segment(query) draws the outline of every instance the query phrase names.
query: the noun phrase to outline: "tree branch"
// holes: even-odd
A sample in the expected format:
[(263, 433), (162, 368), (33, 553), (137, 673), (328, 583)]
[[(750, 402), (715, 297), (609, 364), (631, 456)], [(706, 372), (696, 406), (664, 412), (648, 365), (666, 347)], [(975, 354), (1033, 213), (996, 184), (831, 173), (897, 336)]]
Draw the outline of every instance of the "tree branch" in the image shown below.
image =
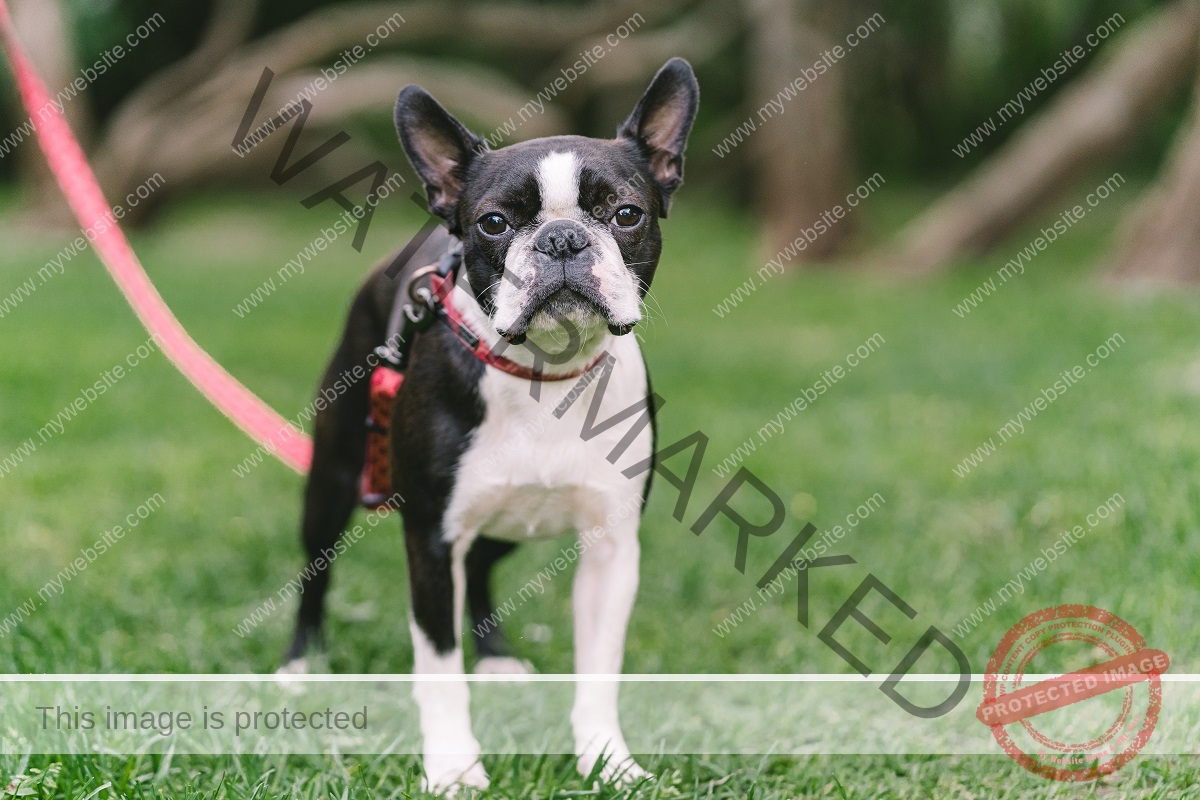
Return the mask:
[(1129, 145), (1137, 129), (1193, 71), (1200, 21), (1200, 7), (1192, 0), (1182, 0), (1154, 14), (1122, 36), (1110, 58), (1104, 58), (1025, 125), (1010, 140), (956, 188), (950, 191), (900, 233), (895, 251), (875, 256), (883, 266), (913, 273), (931, 272), (966, 254), (984, 251), (999, 242), (1082, 172)]

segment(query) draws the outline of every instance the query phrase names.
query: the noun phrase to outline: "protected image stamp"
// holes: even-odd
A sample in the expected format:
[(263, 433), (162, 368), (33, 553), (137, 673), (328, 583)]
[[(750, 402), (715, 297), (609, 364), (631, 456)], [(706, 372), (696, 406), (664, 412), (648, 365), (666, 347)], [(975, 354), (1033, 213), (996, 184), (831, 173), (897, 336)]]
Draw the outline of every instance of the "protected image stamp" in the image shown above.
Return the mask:
[[(1044, 609), (1026, 616), (1003, 637), (987, 666), (983, 699), (975, 716), (988, 727), (1003, 750), (1027, 770), (1053, 780), (1077, 782), (1093, 780), (1114, 772), (1130, 761), (1148, 742), (1158, 721), (1162, 698), (1160, 675), (1169, 668), (1169, 657), (1162, 651), (1148, 648), (1142, 636), (1126, 621), (1098, 607), (1069, 604)], [(1025, 676), (1039, 671), (1030, 667), (1039, 655), (1039, 662), (1073, 662), (1081, 658), (1098, 662), (1055, 677), (1035, 681)]]

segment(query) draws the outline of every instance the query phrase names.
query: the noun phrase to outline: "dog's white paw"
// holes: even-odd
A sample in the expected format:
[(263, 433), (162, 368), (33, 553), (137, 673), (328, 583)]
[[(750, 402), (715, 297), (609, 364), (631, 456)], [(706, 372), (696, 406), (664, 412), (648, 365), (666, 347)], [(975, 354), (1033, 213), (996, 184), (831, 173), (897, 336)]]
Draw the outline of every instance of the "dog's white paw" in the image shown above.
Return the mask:
[(457, 796), (464, 787), (469, 787), (482, 790), (488, 788), (489, 782), (485, 769), (477, 757), (449, 754), (425, 754), (424, 759), (425, 775), (422, 782), (422, 789), (450, 797)]
[(653, 774), (645, 770), (637, 764), (627, 750), (623, 748), (620, 753), (614, 753), (610, 750), (603, 753), (590, 752), (578, 757), (577, 766), (578, 771), (585, 778), (592, 773), (598, 761), (603, 757), (604, 761), (598, 776), (603, 782), (617, 786), (627, 786), (648, 778), (652, 778)]
[(481, 659), (474, 668), (474, 674), (535, 674), (536, 670), (528, 660), (504, 656), (490, 656)]
[(275, 673), (277, 675), (305, 675), (309, 674), (309, 666), (307, 657), (299, 657), (278, 668)]
[(608, 783), (618, 786), (627, 786), (644, 780), (654, 778), (653, 774), (642, 768), (631, 757), (619, 762), (614, 759), (610, 759), (601, 771), (601, 778)]
[(304, 681), (296, 680), (294, 676), (301, 676), (309, 674), (309, 663), (307, 658), (302, 657), (294, 659), (276, 670), (276, 683), (286, 693), (292, 695), (299, 695), (304, 693), (307, 688)]

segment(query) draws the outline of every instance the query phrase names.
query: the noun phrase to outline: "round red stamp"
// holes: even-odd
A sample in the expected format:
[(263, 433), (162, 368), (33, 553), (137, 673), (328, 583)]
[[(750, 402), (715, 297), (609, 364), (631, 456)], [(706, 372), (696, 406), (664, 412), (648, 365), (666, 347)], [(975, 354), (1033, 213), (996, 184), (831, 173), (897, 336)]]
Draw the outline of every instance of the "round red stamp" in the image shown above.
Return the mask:
[[(1024, 618), (1002, 638), (986, 668), (983, 700), (975, 716), (990, 729), (1003, 750), (1027, 770), (1050, 779), (1064, 781), (1090, 781), (1113, 772), (1129, 762), (1148, 742), (1158, 721), (1162, 697), (1160, 676), (1169, 666), (1169, 658), (1162, 651), (1148, 648), (1142, 636), (1131, 625), (1108, 611), (1091, 606), (1063, 605), (1037, 611)], [(1058, 677), (1032, 677), (1047, 674)]]

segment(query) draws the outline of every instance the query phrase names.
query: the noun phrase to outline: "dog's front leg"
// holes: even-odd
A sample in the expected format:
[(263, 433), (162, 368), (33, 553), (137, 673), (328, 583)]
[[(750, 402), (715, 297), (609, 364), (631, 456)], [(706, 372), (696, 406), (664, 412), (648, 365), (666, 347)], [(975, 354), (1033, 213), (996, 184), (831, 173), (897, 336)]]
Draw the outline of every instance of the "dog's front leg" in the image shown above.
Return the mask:
[[(573, 590), (575, 630), (575, 664), (578, 675), (617, 675), (621, 672), (627, 624), (636, 598), (639, 565), (638, 520), (634, 514), (582, 550)], [(628, 781), (647, 775), (633, 760), (621, 732), (617, 706), (619, 682), (591, 679), (578, 679), (572, 721), (580, 774), (587, 776), (602, 755), (606, 760), (601, 775), (606, 780)]]
[(470, 542), (460, 535), (453, 543), (446, 542), (439, 527), (435, 530), (406, 529), (412, 602), (410, 624), (414, 653), (414, 697), (419, 707), (426, 785), (431, 791), (453, 793), (461, 784), (486, 789), (488, 780), (480, 760), (481, 748), (471, 729), (469, 710), (469, 692), (465, 679), (421, 681), (423, 675), (462, 676), (464, 672), (461, 630), (465, 592), (465, 554)]

